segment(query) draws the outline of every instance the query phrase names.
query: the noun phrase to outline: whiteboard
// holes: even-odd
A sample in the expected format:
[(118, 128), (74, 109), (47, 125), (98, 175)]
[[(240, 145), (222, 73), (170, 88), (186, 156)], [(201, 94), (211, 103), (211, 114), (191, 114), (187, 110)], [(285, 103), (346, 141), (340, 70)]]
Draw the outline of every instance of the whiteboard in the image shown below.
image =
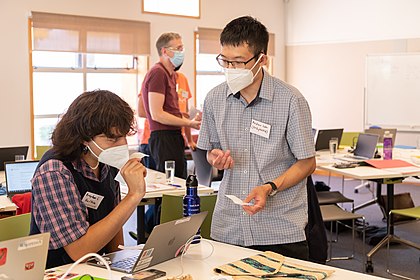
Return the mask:
[(405, 53), (403, 54), (392, 54), (368, 55), (366, 59), (366, 84), (365, 107), (365, 128), (374, 125), (384, 127), (391, 127), (406, 131), (420, 131), (420, 53)]

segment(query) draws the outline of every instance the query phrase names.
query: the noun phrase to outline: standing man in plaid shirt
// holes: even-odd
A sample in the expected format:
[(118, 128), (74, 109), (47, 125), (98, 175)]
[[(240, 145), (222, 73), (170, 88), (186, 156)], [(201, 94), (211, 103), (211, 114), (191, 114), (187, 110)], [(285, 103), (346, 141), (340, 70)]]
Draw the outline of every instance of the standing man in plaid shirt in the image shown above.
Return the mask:
[[(208, 162), (217, 168), (225, 170), (212, 220), (211, 237), (215, 240), (265, 251), (273, 251), (287, 256), (307, 260), (309, 253), (304, 230), (307, 223), (308, 214), (306, 179), (315, 169), (315, 153), (311, 127), (311, 115), (307, 101), (297, 89), (270, 75), (262, 68), (267, 62), (267, 49), (269, 36), (266, 27), (254, 18), (247, 16), (235, 19), (226, 25), (220, 36), (221, 51), (217, 58), (218, 63), (224, 68), (226, 81), (209, 92), (205, 100), (198, 147), (207, 151)], [(224, 195), (235, 195), (245, 202), (252, 202), (251, 206), (237, 206)]]

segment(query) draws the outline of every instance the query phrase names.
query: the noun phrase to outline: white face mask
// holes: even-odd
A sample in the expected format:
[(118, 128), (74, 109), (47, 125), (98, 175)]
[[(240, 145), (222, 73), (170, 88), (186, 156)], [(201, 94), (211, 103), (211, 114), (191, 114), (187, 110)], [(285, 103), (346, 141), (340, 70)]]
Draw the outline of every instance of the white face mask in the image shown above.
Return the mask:
[(126, 164), (129, 159), (129, 153), (128, 146), (127, 144), (109, 148), (104, 150), (94, 141), (92, 139), (92, 141), (96, 146), (96, 147), (102, 151), (98, 156), (93, 152), (89, 146), (90, 145), (87, 146), (90, 151), (94, 156), (98, 158), (98, 161), (103, 163), (114, 167), (120, 169)]
[(251, 69), (245, 69), (225, 68), (224, 70), (227, 83), (230, 89), (234, 94), (245, 88), (250, 85), (253, 81), (255, 77), (259, 72), (261, 69), (261, 65), (255, 75), (253, 75), (252, 69), (257, 65), (262, 56), (261, 54), (260, 56), (254, 65)]

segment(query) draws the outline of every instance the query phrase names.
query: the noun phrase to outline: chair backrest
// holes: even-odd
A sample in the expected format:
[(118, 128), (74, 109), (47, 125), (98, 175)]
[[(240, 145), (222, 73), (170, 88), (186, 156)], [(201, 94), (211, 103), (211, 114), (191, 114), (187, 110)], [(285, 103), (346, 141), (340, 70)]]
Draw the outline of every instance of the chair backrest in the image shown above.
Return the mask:
[(23, 214), (9, 217), (0, 219), (0, 241), (1, 241), (28, 236), (30, 231), (30, 227), (31, 213), (26, 213), (28, 214)]
[[(181, 196), (163, 194), (162, 198), (160, 222), (163, 223), (174, 220), (179, 219), (183, 217), (183, 197)], [(200, 196), (200, 212), (208, 211), (207, 217), (205, 219), (201, 227), (201, 236), (204, 238), (210, 239), (210, 233), (212, 217), (217, 197), (216, 193), (215, 194), (207, 195)]]
[(36, 158), (34, 159), (39, 160), (40, 160), (46, 151), (47, 151), (52, 147), (50, 146), (37, 146), (35, 147), (36, 153)]
[(201, 185), (208, 186), (210, 187), (212, 179), (212, 174), (213, 168), (208, 162), (206, 156), (207, 152), (206, 150), (198, 149), (198, 148), (194, 151), (192, 151), (192, 157), (194, 162), (195, 168), (195, 173), (197, 176), (198, 183)]
[(358, 137), (360, 133), (361, 132), (343, 132), (341, 140), (339, 145), (342, 146), (355, 147), (357, 142)]

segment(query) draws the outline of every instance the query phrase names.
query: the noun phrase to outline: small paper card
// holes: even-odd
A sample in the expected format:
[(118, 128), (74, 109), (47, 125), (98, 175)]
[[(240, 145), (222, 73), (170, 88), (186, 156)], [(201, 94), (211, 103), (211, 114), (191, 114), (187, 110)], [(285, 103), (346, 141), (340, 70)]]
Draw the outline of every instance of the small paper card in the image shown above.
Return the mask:
[(253, 205), (250, 203), (246, 203), (242, 201), (242, 200), (237, 197), (233, 195), (224, 195), (227, 197), (232, 200), (235, 204), (241, 205), (245, 205), (249, 206)]

